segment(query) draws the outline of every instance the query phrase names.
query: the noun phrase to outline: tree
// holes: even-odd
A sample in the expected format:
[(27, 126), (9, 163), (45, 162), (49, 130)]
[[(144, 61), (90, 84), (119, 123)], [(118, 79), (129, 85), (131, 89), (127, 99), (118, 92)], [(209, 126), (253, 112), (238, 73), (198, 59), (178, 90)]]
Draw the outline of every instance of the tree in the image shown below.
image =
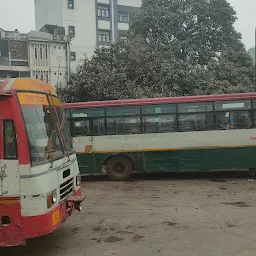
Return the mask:
[[(252, 91), (253, 69), (252, 63), (241, 41), (241, 35), (235, 31), (234, 26), (236, 19), (235, 12), (226, 0), (214, 0), (210, 1), (202, 0), (143, 0), (141, 11), (136, 17), (130, 28), (130, 36), (139, 36), (144, 39), (144, 43), (149, 45), (162, 56), (164, 62), (169, 63), (175, 76), (174, 82), (179, 88), (178, 92), (184, 95), (207, 93), (206, 94), (245, 91)], [(214, 91), (212, 85), (213, 81), (215, 90)]]
[(248, 54), (249, 54), (252, 60), (254, 65), (255, 65), (255, 47), (253, 47), (248, 50)]
[(235, 31), (234, 26), (236, 20), (235, 11), (225, 0), (143, 0), (141, 10), (130, 25), (127, 42), (119, 42), (107, 48), (97, 49), (91, 60), (85, 58), (82, 64), (78, 66), (77, 71), (70, 75), (69, 88), (59, 93), (69, 95), (66, 100), (73, 101), (80, 101), (169, 96), (240, 92), (248, 92), (253, 90), (253, 64), (241, 41), (241, 35)]

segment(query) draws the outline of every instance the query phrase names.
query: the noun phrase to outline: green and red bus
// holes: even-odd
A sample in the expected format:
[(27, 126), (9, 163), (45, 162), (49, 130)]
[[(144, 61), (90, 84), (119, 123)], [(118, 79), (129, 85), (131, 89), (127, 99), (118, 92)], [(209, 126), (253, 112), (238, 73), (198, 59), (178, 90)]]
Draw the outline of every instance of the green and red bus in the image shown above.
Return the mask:
[(70, 129), (81, 173), (87, 175), (106, 173), (111, 180), (121, 180), (128, 179), (133, 172), (164, 172), (197, 171), (247, 170), (254, 171), (256, 166), (256, 93), (246, 93), (242, 94), (195, 96), (118, 100), (80, 103), (67, 103), (63, 105), (70, 124)]

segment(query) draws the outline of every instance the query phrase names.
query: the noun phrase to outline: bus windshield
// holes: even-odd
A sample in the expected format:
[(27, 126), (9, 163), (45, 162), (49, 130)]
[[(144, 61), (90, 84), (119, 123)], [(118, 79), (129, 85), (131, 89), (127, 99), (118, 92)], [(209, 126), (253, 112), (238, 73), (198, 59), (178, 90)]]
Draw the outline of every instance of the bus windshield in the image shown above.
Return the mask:
[[(57, 122), (57, 118), (52, 106), (49, 105), (49, 100), (46, 95), (42, 94), (30, 93), (20, 93), (18, 94), (25, 123), (27, 131), (30, 148), (32, 165), (42, 163), (46, 161), (52, 161), (63, 158), (66, 154), (61, 135)], [(65, 116), (61, 115), (63, 112), (61, 105), (60, 104), (56, 107), (58, 110), (60, 123), (62, 124), (62, 129), (66, 145), (69, 152), (72, 152), (72, 143), (70, 134), (67, 126), (67, 122), (65, 122)]]
[[(71, 137), (69, 128), (67, 119), (65, 115), (64, 109), (59, 105), (57, 107), (56, 105), (56, 110), (60, 124), (62, 130), (66, 145), (69, 154), (74, 152), (72, 144), (72, 139)], [(56, 114), (55, 115), (55, 119), (57, 123), (57, 121)]]

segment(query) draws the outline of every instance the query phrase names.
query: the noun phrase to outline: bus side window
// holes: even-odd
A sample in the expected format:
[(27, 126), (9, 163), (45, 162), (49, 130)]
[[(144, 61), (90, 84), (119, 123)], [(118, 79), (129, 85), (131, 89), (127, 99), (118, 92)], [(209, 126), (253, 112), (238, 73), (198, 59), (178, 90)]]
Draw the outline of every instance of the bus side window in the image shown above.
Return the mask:
[(124, 134), (123, 121), (123, 117), (116, 117), (112, 118), (107, 118), (107, 134), (110, 135), (120, 135)]
[(95, 118), (97, 119), (92, 119), (92, 135), (97, 136), (101, 135), (105, 135), (105, 119), (103, 118)]
[(251, 108), (251, 104), (249, 100), (242, 100), (238, 101), (223, 101), (215, 102), (215, 109), (217, 125), (217, 129), (248, 129), (252, 128), (252, 121)]
[(4, 158), (7, 159), (17, 159), (17, 147), (16, 134), (13, 120), (4, 120), (3, 123), (4, 141)]
[(89, 134), (89, 120), (83, 119), (79, 120), (73, 120), (72, 131), (72, 135), (75, 136), (85, 136)]
[(214, 127), (213, 102), (200, 102), (198, 103), (184, 103), (178, 104), (179, 129), (184, 132), (189, 131), (201, 131), (212, 130)]
[(136, 134), (140, 133), (140, 118), (138, 117), (124, 117), (124, 134)]

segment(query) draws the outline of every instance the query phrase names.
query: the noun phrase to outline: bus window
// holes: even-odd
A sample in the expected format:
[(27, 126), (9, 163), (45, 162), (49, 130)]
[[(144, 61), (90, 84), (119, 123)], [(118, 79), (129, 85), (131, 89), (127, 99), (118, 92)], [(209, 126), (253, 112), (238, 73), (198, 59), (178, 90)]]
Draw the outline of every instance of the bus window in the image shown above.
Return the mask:
[(230, 111), (226, 112), (218, 112), (216, 113), (217, 129), (248, 129), (252, 127), (251, 115), (250, 111)]
[(150, 105), (142, 106), (142, 113), (145, 114), (163, 114), (176, 113), (176, 104), (164, 104), (160, 105)]
[(212, 130), (213, 128), (214, 121), (213, 110), (213, 103), (211, 102), (204, 102), (200, 103), (188, 103), (180, 104), (178, 105), (179, 121), (179, 125), (180, 131), (197, 131)]
[(183, 131), (198, 131), (213, 130), (214, 128), (214, 120), (213, 113), (197, 113), (195, 114), (180, 114), (179, 117), (179, 122), (180, 130)]
[(129, 106), (127, 107), (111, 107), (106, 109), (106, 113), (107, 117), (121, 116), (125, 116), (138, 115), (140, 114), (140, 107), (138, 106)]
[(105, 135), (105, 119), (103, 118), (99, 118), (97, 119), (93, 119), (92, 122), (92, 135)]
[(173, 132), (177, 130), (176, 115), (160, 115), (162, 116), (158, 116), (158, 128), (159, 132), (162, 132), (173, 131)]
[(178, 112), (181, 113), (189, 113), (212, 112), (213, 110), (213, 103), (211, 102), (204, 102), (200, 103), (188, 103), (178, 104)]
[(168, 131), (173, 132), (177, 130), (177, 128), (176, 115), (148, 115), (143, 117), (143, 122), (144, 132), (148, 133), (149, 132), (153, 132), (151, 133), (158, 132), (166, 132)]
[(140, 133), (140, 118), (138, 117), (125, 117), (124, 120), (124, 134), (136, 134)]
[(179, 126), (181, 131), (196, 131), (197, 116), (196, 114), (190, 115), (182, 114), (184, 115), (179, 115)]
[(89, 127), (89, 120), (82, 119), (78, 120), (80, 119), (75, 119), (74, 121), (73, 119), (72, 130), (72, 135), (75, 136), (79, 136), (88, 135), (90, 130)]
[(72, 118), (87, 118), (104, 117), (105, 115), (105, 108), (90, 108), (88, 109), (77, 109), (71, 110), (71, 114)]
[(124, 134), (123, 125), (123, 119), (122, 117), (118, 117), (116, 118), (107, 118), (107, 134), (110, 135), (119, 135)]
[(249, 110), (251, 109), (251, 104), (250, 100), (241, 100), (239, 101), (219, 101), (214, 103), (216, 112), (217, 111), (223, 111), (246, 110), (246, 109)]
[(252, 127), (251, 105), (250, 100), (242, 100), (240, 101), (229, 101), (215, 102), (216, 115), (217, 129), (248, 129)]
[(14, 124), (15, 123), (11, 120), (4, 120), (3, 125), (4, 123), (4, 155), (5, 159), (17, 159), (17, 149), (16, 134)]
[(69, 130), (70, 128), (70, 110), (65, 109), (64, 111), (68, 124)]
[(140, 129), (140, 120), (139, 116), (140, 112), (140, 107), (138, 106), (129, 106), (127, 107), (111, 107), (106, 109), (107, 121), (107, 134), (111, 135), (116, 134), (132, 134), (139, 133)]
[(30, 147), (32, 164), (36, 164), (41, 163), (50, 159), (54, 160), (59, 159), (64, 156), (64, 153), (61, 144), (58, 130), (57, 129), (53, 122), (54, 118), (51, 113), (49, 106), (45, 105), (35, 105), (29, 104), (31, 105), (22, 105), (22, 110), (24, 118), (26, 125)]
[(158, 123), (159, 121), (158, 116), (144, 116), (143, 119), (144, 132), (149, 133), (154, 133), (158, 132)]
[(144, 132), (149, 133), (160, 132), (175, 131), (177, 130), (176, 113), (176, 104), (161, 104), (156, 105), (150, 105), (142, 106), (143, 122), (143, 128)]

